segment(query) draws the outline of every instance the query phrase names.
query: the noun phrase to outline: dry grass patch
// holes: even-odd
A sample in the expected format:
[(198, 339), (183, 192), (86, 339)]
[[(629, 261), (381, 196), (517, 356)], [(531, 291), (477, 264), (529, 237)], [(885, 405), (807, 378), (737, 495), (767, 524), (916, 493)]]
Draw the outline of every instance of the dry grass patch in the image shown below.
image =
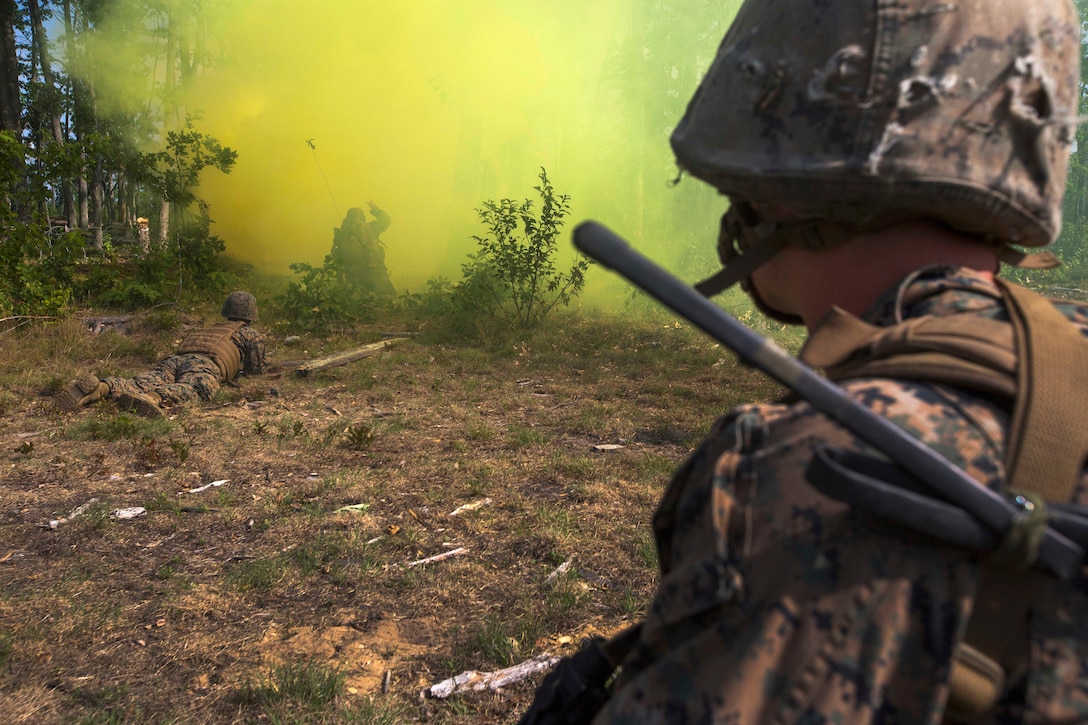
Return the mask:
[[(772, 397), (777, 391), (698, 334), (660, 319), (645, 322), (558, 314), (552, 327), (496, 350), (430, 344), (424, 337), (402, 343), (385, 354), (301, 379), (282, 373), (245, 380), (209, 404), (180, 410), (162, 422), (133, 418), (102, 404), (68, 415), (53, 410), (48, 395), (86, 369), (137, 373), (170, 348), (198, 318), (163, 315), (124, 335), (90, 337), (73, 322), (6, 333), (10, 353), (0, 365), (0, 443), (6, 461), (0, 473), (0, 692), (9, 719), (40, 722), (399, 722), (416, 719), (461, 723), (512, 721), (526, 707), (535, 683), (515, 684), (506, 692), (421, 701), (420, 690), (466, 669), (495, 669), (545, 652), (568, 653), (585, 634), (615, 632), (642, 614), (656, 583), (656, 556), (648, 523), (669, 475), (715, 419), (737, 401)], [(269, 351), (278, 359), (314, 356), (374, 340), (377, 329), (286, 350), (273, 334)], [(139, 519), (119, 520), (112, 511), (135, 505), (148, 509)], [(86, 504), (79, 516), (52, 529), (41, 526)], [(411, 563), (458, 548), (466, 553), (431, 564)], [(567, 573), (548, 577), (569, 560)]]

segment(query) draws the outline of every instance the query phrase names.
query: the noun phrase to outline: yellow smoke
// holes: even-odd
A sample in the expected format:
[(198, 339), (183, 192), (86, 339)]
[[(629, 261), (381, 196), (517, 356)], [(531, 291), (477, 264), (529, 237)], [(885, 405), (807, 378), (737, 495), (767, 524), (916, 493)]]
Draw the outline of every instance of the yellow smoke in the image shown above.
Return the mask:
[[(645, 25), (650, 3), (627, 0), (553, 0), (543, 3), (490, 0), (309, 0), (222, 0), (205, 13), (206, 46), (216, 59), (183, 87), (184, 108), (202, 112), (196, 127), (239, 152), (237, 165), (229, 176), (206, 170), (197, 194), (209, 202), (214, 232), (226, 240), (228, 253), (268, 271), (284, 271), (291, 262), (321, 263), (347, 210), (373, 202), (392, 216), (392, 226), (383, 234), (391, 276), (398, 291), (421, 289), (427, 278), (442, 274), (457, 280), (465, 253), (475, 248), (469, 235), (484, 233), (473, 210), (485, 199), (534, 197), (539, 167), (545, 167), (557, 191), (571, 195), (572, 211), (567, 230), (584, 218), (599, 218), (667, 262), (683, 253), (676, 239), (700, 238), (711, 260), (717, 216), (725, 204), (692, 180), (669, 187), (676, 172), (666, 138), (708, 64), (736, 0), (673, 2), (673, 13), (689, 27), (710, 30), (702, 34), (675, 32), (684, 53), (701, 57), (670, 89), (663, 74), (647, 77), (637, 91), (655, 124), (630, 119), (632, 80), (617, 57), (661, 52), (633, 34)], [(672, 229), (667, 208), (688, 197), (687, 229)], [(560, 247), (570, 247), (566, 232)]]

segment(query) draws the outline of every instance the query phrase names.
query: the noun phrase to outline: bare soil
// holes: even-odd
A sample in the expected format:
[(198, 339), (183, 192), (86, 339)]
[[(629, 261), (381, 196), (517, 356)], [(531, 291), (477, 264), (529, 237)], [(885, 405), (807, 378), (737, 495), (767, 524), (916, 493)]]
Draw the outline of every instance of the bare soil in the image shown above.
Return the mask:
[[(212, 403), (173, 410), (166, 421), (149, 421), (120, 413), (105, 400), (72, 414), (57, 411), (51, 397), (81, 371), (133, 375), (170, 351), (186, 330), (212, 318), (198, 315), (159, 318), (93, 337), (77, 322), (28, 326), (0, 335), (0, 587), (0, 708), (3, 722), (511, 722), (528, 706), (539, 677), (495, 691), (431, 699), (427, 687), (468, 669), (492, 671), (544, 653), (570, 654), (585, 635), (614, 633), (639, 618), (654, 590), (657, 565), (649, 521), (671, 471), (688, 454), (714, 419), (738, 402), (769, 398), (777, 391), (705, 337), (665, 320), (635, 321), (567, 315), (528, 339), (493, 350), (410, 339), (375, 357), (299, 379), (286, 368), (223, 390)], [(377, 328), (331, 339), (306, 337), (289, 349), (274, 329), (268, 342), (273, 359), (309, 358), (381, 339)], [(332, 698), (307, 700), (301, 688), (275, 683), (284, 672), (336, 675)], [(463, 547), (465, 554), (413, 567), (411, 562)], [(143, 506), (146, 515), (120, 520), (113, 511)], [(49, 527), (83, 505), (82, 514)], [(548, 579), (568, 559), (569, 571)]]

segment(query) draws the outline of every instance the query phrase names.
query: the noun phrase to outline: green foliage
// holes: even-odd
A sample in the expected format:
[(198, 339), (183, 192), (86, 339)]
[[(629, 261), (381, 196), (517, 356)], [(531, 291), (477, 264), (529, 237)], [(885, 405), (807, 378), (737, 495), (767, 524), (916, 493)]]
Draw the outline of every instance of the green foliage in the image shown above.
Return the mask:
[[(11, 133), (0, 133), (0, 255), (0, 315), (55, 315), (64, 313), (74, 304), (126, 308), (154, 305), (193, 291), (218, 294), (230, 287), (234, 277), (222, 268), (220, 257), (225, 248), (223, 240), (211, 233), (207, 207), (195, 194), (200, 172), (210, 167), (229, 174), (238, 154), (194, 128), (192, 116), (187, 118), (182, 130), (167, 133), (164, 150), (145, 155), (121, 148), (123, 142), (95, 132), (78, 142), (48, 145), (35, 151), (38, 167), (27, 165), (27, 148)], [(108, 233), (103, 235), (103, 249), (88, 254), (87, 230), (65, 231), (49, 222), (50, 199), (62, 179), (71, 178), (86, 162), (83, 157), (104, 159), (112, 167), (123, 165), (133, 182), (150, 186), (175, 207), (174, 239), (167, 245), (128, 251), (120, 255)]]
[(375, 313), (381, 304), (369, 289), (353, 281), (350, 275), (345, 275), (338, 262), (328, 255), (320, 268), (304, 263), (294, 263), (289, 266), (301, 278), (289, 284), (287, 291), (275, 298), (290, 326), (296, 329), (319, 332), (327, 332), (335, 328), (349, 327), (357, 323), (371, 321), (375, 318)]
[(85, 274), (76, 290), (79, 297), (90, 303), (127, 309), (150, 306), (174, 299), (186, 291), (199, 290), (204, 293), (218, 295), (233, 286), (236, 277), (221, 267), (220, 254), (226, 249), (223, 240), (210, 232), (211, 219), (205, 205), (201, 204), (197, 215), (187, 215), (177, 229), (177, 243), (165, 246), (153, 245), (147, 252), (124, 260), (108, 254), (104, 259), (91, 260), (85, 266)]
[[(25, 149), (12, 132), (4, 131), (0, 134), (0, 314), (51, 315), (65, 310), (72, 300), (71, 284), (78, 255), (82, 255), (83, 239), (77, 232), (51, 236), (48, 221), (35, 201), (36, 186), (20, 183)], [(30, 210), (20, 216), (19, 209)]]
[(112, 410), (108, 413), (86, 417), (67, 429), (66, 437), (75, 440), (88, 440), (109, 441), (128, 440), (137, 441), (156, 438), (172, 430), (173, 424), (169, 421), (162, 419), (152, 419), (136, 417), (126, 413), (114, 414)]
[(346, 681), (346, 674), (319, 662), (307, 661), (274, 666), (265, 680), (257, 685), (250, 685), (245, 694), (245, 699), (255, 706), (276, 710), (283, 705), (292, 705), (311, 711), (320, 711), (332, 705), (342, 695)]
[(284, 563), (281, 558), (275, 557), (273, 558), (261, 558), (247, 561), (228, 571), (227, 580), (241, 591), (254, 591), (267, 594), (284, 576)]
[(10, 670), (10, 663), (13, 657), (14, 650), (13, 639), (11, 635), (5, 631), (0, 631), (0, 669), (5, 670)]
[(569, 213), (569, 195), (556, 193), (543, 166), (539, 173), (540, 185), (534, 187), (539, 196), (539, 211), (534, 200), (526, 199), (520, 202), (506, 198), (497, 201), (486, 201), (476, 211), (487, 232), (484, 236), (472, 235), (479, 248), (462, 267), (463, 279), (455, 285), (441, 278), (429, 280), (429, 292), (423, 296), (421, 307), (424, 312), (441, 311), (444, 320), (464, 333), (483, 335), (493, 326), (522, 331), (535, 327), (556, 307), (566, 306), (581, 293), (590, 261), (581, 257), (574, 261), (568, 271), (559, 271), (556, 260), (557, 238)]
[(194, 116), (187, 114), (181, 130), (167, 132), (165, 150), (145, 156), (151, 170), (148, 175), (157, 189), (167, 201), (185, 206), (197, 200), (195, 191), (202, 170), (212, 167), (228, 175), (237, 160), (237, 152), (221, 145), (219, 141), (196, 130), (194, 126)]
[(343, 438), (345, 447), (357, 451), (367, 450), (373, 442), (376, 436), (374, 429), (366, 423), (358, 423), (360, 424), (350, 426), (344, 431)]
[(531, 651), (534, 643), (543, 634), (543, 624), (540, 620), (526, 617), (517, 617), (505, 622), (500, 615), (493, 615), (486, 618), (476, 630), (473, 645), (484, 663), (505, 667), (514, 665), (523, 657), (523, 653)]

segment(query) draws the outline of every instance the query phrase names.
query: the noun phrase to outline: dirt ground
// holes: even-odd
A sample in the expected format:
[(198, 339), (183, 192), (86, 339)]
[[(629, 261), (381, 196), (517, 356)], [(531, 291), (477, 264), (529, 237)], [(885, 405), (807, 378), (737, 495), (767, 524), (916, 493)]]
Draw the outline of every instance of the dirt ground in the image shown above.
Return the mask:
[[(498, 690), (433, 698), (427, 688), (466, 670), (494, 671), (545, 653), (570, 654), (586, 634), (615, 632), (639, 618), (654, 590), (657, 566), (649, 520), (670, 474), (716, 417), (738, 402), (769, 397), (776, 391), (705, 337), (667, 321), (636, 322), (569, 315), (528, 340), (498, 350), (406, 339), (380, 355), (302, 378), (285, 369), (226, 388), (211, 403), (174, 410), (164, 422), (135, 418), (103, 401), (71, 414), (56, 411), (51, 396), (81, 371), (128, 375), (145, 369), (202, 320), (197, 316), (158, 319), (119, 333), (90, 334), (77, 322), (34, 326), (0, 336), (0, 434), (0, 708), (3, 722), (510, 722), (527, 707), (539, 677)], [(381, 339), (377, 328), (334, 340), (305, 337), (291, 348), (275, 330), (268, 341), (273, 359), (309, 358)], [(114, 512), (140, 506), (147, 513), (125, 520)], [(458, 549), (463, 552), (433, 563), (412, 563)]]

